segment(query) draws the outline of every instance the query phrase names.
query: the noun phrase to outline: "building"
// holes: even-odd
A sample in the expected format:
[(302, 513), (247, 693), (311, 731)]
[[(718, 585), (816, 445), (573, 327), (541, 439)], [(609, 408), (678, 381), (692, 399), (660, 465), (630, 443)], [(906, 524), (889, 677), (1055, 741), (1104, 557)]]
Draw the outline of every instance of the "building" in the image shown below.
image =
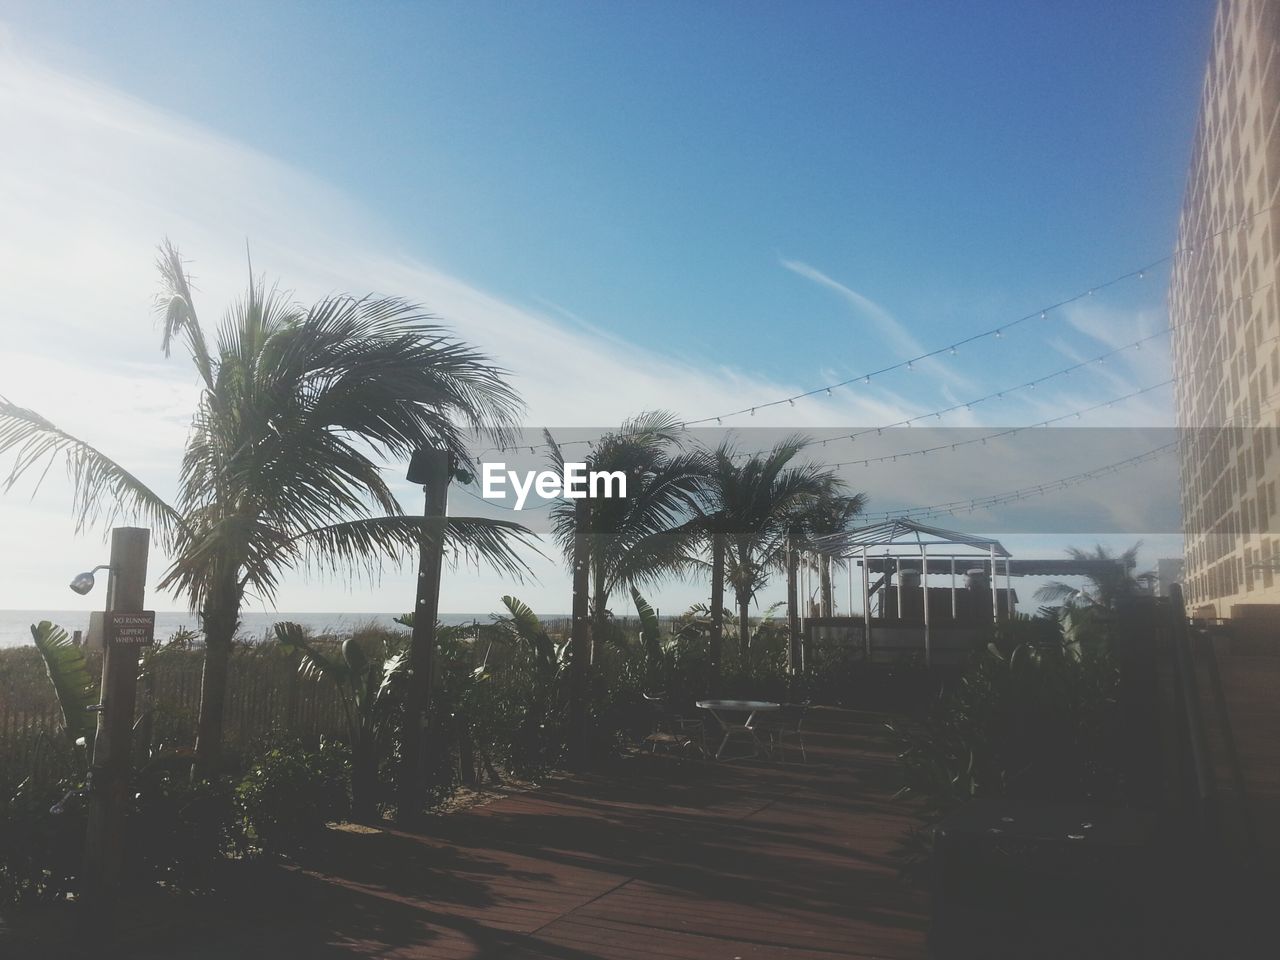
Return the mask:
[(1180, 429), (1181, 503), (1186, 546), (1185, 593), (1189, 607), (1200, 617), (1231, 617), (1263, 612), (1261, 605), (1280, 604), (1280, 520), (1277, 516), (1277, 483), (1280, 479), (1280, 321), (1280, 112), (1280, 0), (1221, 0), (1217, 11), (1171, 277), (1170, 300), (1177, 422)]
[(1185, 577), (1185, 564), (1183, 558), (1162, 558), (1157, 561), (1155, 586), (1155, 595), (1162, 597), (1170, 597), (1173, 584), (1183, 584)]

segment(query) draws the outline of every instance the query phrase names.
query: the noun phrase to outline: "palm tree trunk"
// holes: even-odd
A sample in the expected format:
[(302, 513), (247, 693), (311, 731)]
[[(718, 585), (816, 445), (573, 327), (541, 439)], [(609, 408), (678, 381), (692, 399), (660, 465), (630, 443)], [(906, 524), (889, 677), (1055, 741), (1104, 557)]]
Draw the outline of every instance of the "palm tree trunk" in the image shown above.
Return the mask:
[(714, 696), (720, 692), (721, 664), (723, 649), (724, 589), (725, 553), (726, 549), (725, 534), (716, 530), (712, 538), (711, 601), (711, 621), (708, 654), (708, 677), (707, 684), (708, 692)]
[(589, 501), (583, 497), (575, 507), (575, 527), (572, 581), (572, 626), (570, 656), (569, 721), (570, 728), (567, 746), (571, 765), (580, 768), (588, 762), (589, 742), (587, 724), (588, 665), (590, 636), (589, 610), (588, 606), (590, 563), (590, 542), (587, 530), (589, 514)]
[(824, 554), (820, 560), (821, 592), (821, 617), (829, 617), (833, 616), (833, 595), (831, 558)]
[(800, 669), (800, 639), (798, 597), (798, 554), (792, 545), (788, 543), (786, 560), (787, 576), (787, 589), (788, 629), (790, 641), (790, 668), (793, 675)]
[(238, 586), (223, 589), (206, 608), (202, 616), (206, 645), (202, 676), (195, 751), (195, 774), (198, 779), (210, 779), (218, 770), (222, 756), (224, 713), (231, 647), (239, 618), (240, 599)]
[(741, 660), (742, 670), (746, 670), (749, 661), (750, 641), (750, 625), (749, 618), (750, 596), (743, 593), (737, 594)]
[(594, 664), (597, 648), (604, 643), (608, 626), (607, 610), (608, 592), (602, 585), (602, 578), (597, 577), (592, 596), (592, 622), (590, 652), (589, 662)]

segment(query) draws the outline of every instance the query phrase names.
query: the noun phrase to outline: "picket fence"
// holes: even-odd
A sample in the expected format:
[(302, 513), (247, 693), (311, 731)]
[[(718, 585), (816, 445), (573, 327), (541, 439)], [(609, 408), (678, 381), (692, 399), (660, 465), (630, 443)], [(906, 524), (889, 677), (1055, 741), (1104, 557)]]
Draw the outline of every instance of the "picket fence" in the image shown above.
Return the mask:
[[(345, 735), (345, 720), (339, 696), (330, 680), (299, 675), (296, 658), (287, 656), (274, 647), (260, 648), (237, 648), (230, 661), (224, 723), (225, 746), (232, 751), (243, 750), (268, 737), (289, 737), (313, 747), (322, 737)], [(5, 651), (5, 663), (11, 668), (0, 674), (0, 784), (19, 780), (45, 750), (65, 742), (62, 717), (52, 686), (39, 670), (13, 668), (18, 651)], [(138, 684), (138, 720), (135, 731), (139, 749), (192, 747), (194, 743), (202, 670), (202, 650), (174, 650), (156, 658)], [(90, 668), (96, 674), (100, 661), (96, 655), (90, 658)], [(35, 659), (34, 648), (22, 652)]]

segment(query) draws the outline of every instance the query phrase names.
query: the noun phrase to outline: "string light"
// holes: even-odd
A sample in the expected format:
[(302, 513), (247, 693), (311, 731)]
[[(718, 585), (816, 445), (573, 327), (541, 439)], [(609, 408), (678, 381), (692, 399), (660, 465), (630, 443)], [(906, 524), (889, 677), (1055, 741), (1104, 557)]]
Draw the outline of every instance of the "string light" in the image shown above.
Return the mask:
[[(1072, 296), (989, 330), (976, 333), (954, 343), (887, 366), (875, 371), (764, 404), (758, 404), (757, 407), (775, 406), (789, 400), (795, 400), (815, 395), (831, 387), (843, 386), (861, 379), (864, 384), (869, 384), (872, 376), (910, 367), (913, 363), (950, 351), (959, 346), (990, 336), (1002, 340), (1006, 331), (1038, 316), (1045, 319), (1049, 312), (1090, 296), (1124, 281), (1145, 276), (1146, 272), (1162, 264), (1174, 261), (1179, 254), (1193, 254), (1195, 246), (1188, 246), (1140, 267), (1088, 288)], [(1275, 209), (1280, 209), (1279, 203), (1248, 214), (1248, 219), (1253, 219)], [(1232, 227), (1228, 226), (1204, 237), (1207, 241), (1226, 234)], [(714, 420), (713, 416), (697, 420), (690, 420), (690, 424), (708, 423)], [(746, 408), (720, 415), (731, 416), (742, 414), (753, 408)]]
[(990, 496), (948, 502), (894, 512), (887, 511), (865, 516), (870, 521), (899, 518), (908, 519), (922, 519), (961, 512), (971, 512), (982, 507), (994, 506), (1055, 492), (1096, 479), (1101, 475), (1111, 475), (1153, 460), (1175, 449), (1178, 445), (1175, 441), (1120, 461), (1067, 477)]
[[(987, 441), (1012, 436), (1025, 431), (1046, 427), (1071, 419), (1080, 420), (1083, 414), (1146, 394), (1174, 383), (1173, 378), (1150, 385), (1121, 396), (1112, 398), (1029, 425), (1005, 428), (968, 440), (955, 441), (909, 451), (900, 451), (895, 454), (830, 463), (819, 463), (814, 465), (832, 468), (861, 465), (866, 466), (892, 459), (922, 456), (945, 450), (955, 451), (958, 447), (979, 444), (985, 445)], [(830, 440), (843, 438), (826, 438), (821, 442), (824, 447)], [(887, 428), (875, 428), (878, 436)], [(903, 421), (901, 425), (909, 427), (910, 421)], [(933, 414), (939, 418), (941, 414)]]
[[(1149, 270), (1166, 262), (1174, 261), (1177, 256), (1195, 254), (1195, 246), (1186, 246), (1137, 270), (1116, 277), (1069, 298), (991, 330), (974, 334), (952, 344), (853, 378), (771, 402), (695, 420), (685, 421), (678, 425), (683, 429), (705, 423), (723, 424), (723, 419), (744, 413), (754, 416), (757, 409), (781, 404), (785, 400), (794, 406), (794, 401), (823, 392), (858, 381), (869, 385), (874, 375), (906, 367), (916, 361), (928, 358), (944, 352), (954, 355), (959, 346), (991, 336), (1001, 340), (1005, 330), (1036, 316), (1046, 318), (1049, 312), (1130, 278), (1143, 279)], [(1201, 317), (1183, 324), (1174, 325), (1126, 346), (1139, 350), (1143, 342), (1183, 326), (1189, 326), (1207, 320)], [(1057, 376), (1065, 376), (1094, 362), (1091, 360), (1076, 364), (1041, 378), (1041, 382)], [(943, 413), (961, 409), (970, 410), (972, 404), (991, 399), (996, 395), (985, 397), (944, 409)], [(1275, 284), (1271, 281), (1230, 302), (1228, 306), (1252, 297), (1262, 289)], [(1280, 208), (1280, 203), (1256, 211), (1250, 215), (1249, 220)], [(492, 451), (508, 449), (504, 444), (481, 452), (478, 457)], [(1204, 240), (1211, 240), (1225, 233), (1225, 229), (1206, 236)], [(1121, 351), (1114, 350), (1095, 360), (1099, 363), (1105, 363), (1105, 358)], [(588, 440), (565, 441), (563, 446), (592, 442)], [(550, 449), (557, 445), (548, 443), (539, 446)], [(857, 434), (850, 434), (848, 439), (852, 440)], [(536, 452), (537, 447), (530, 447), (531, 452)]]

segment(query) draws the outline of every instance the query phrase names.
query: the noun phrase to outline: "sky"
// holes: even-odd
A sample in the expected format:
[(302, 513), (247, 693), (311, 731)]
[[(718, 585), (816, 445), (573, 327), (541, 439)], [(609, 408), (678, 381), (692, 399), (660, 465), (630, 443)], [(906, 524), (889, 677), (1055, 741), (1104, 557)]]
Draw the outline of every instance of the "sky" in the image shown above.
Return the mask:
[[(833, 431), (893, 423), (1030, 380), (1162, 330), (1168, 269), (1101, 286), (1172, 251), (1213, 12), (1209, 0), (1079, 4), (797, 3), (16, 3), (0, 0), (0, 392), (122, 460), (162, 492), (170, 492), (196, 389), (190, 365), (162, 355), (151, 304), (156, 243), (170, 236), (190, 261), (206, 323), (244, 287), (246, 243), (256, 267), (307, 302), (336, 291), (390, 293), (416, 299), (511, 371), (533, 429), (605, 428), (640, 410), (663, 407), (691, 420), (743, 409), (883, 368), (1098, 287), (1097, 293), (944, 357), (724, 425)], [(64, 587), (71, 574), (102, 559), (101, 531), (77, 536), (68, 514), (69, 494), (57, 469), (33, 498), (27, 481), (0, 497), (0, 609), (92, 608)], [(936, 421), (941, 428), (1031, 424), (1169, 379), (1167, 337), (1105, 363)], [(1101, 465), (1101, 448), (1073, 454), (1074, 437), (1058, 458), (982, 471), (873, 469), (847, 474), (881, 511), (1017, 488)], [(510, 591), (547, 613), (568, 609), (567, 583), (556, 562), (532, 559), (536, 580), (516, 587), (483, 570), (460, 568), (445, 575), (442, 611), (485, 612)], [(389, 611), (410, 605), (412, 576), (392, 570), (376, 583), (288, 578), (275, 601), (278, 610)], [(1147, 562), (1181, 549), (1168, 525), (1110, 511), (1093, 530), (1022, 524), (1010, 547), (1043, 554), (1098, 538), (1123, 548), (1145, 533)], [(1168, 387), (1083, 415), (1080, 427), (1171, 424)], [(657, 599), (666, 611), (704, 598), (705, 584), (670, 584)], [(950, 524), (979, 532), (1013, 531), (1006, 517), (980, 511)], [(1172, 460), (1129, 487), (1172, 489)], [(487, 509), (455, 493), (452, 513)], [(157, 609), (179, 608), (180, 600), (154, 594)]]

